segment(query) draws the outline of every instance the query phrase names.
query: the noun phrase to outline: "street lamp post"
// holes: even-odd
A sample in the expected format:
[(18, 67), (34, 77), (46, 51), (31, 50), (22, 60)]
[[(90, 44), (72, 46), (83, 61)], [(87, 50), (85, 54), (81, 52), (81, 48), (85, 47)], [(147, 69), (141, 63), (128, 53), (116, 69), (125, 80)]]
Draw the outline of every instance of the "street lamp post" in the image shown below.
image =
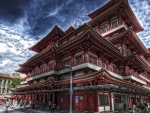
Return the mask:
[(70, 112), (68, 113), (72, 113), (72, 97), (73, 93), (72, 86), (72, 67), (69, 65), (65, 65), (65, 67), (70, 69), (70, 88), (69, 92), (70, 96)]

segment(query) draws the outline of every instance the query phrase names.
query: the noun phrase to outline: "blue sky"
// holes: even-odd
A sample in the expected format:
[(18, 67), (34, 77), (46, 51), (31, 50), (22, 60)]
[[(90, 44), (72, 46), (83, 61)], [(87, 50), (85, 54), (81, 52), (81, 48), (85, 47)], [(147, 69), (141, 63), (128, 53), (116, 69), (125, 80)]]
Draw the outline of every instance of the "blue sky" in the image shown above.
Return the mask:
[[(4, 73), (8, 73), (10, 74), (15, 73), (15, 69), (19, 69), (19, 64), (25, 63), (24, 62), (36, 53), (33, 52), (28, 50), (28, 48), (35, 44), (35, 43), (41, 39), (56, 25), (58, 25), (61, 29), (65, 31), (68, 27), (72, 26), (76, 28), (83, 24), (84, 23), (89, 21), (90, 19), (87, 15), (100, 7), (109, 1), (110, 0), (0, 0), (0, 72)], [(150, 11), (150, 0), (129, 0), (130, 5), (136, 16), (141, 24), (145, 30), (139, 33), (138, 35), (147, 48), (150, 47), (150, 17), (149, 19)]]

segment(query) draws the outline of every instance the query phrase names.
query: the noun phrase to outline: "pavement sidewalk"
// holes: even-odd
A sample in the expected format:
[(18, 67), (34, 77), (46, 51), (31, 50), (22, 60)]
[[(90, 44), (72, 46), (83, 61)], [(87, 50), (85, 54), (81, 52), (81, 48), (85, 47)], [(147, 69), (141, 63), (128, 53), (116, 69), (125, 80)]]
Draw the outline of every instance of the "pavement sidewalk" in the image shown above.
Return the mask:
[[(48, 110), (48, 107), (43, 108), (45, 109), (38, 108), (34, 108), (34, 109), (29, 106), (26, 106), (25, 110), (26, 109), (30, 111), (33, 111), (37, 113), (50, 113), (50, 110)], [(102, 112), (105, 113), (132, 113), (132, 109), (127, 109), (125, 110), (112, 111), (106, 112)], [(69, 113), (69, 110), (57, 109), (59, 110), (55, 110), (55, 113)], [(84, 112), (76, 111), (71, 112), (74, 113), (90, 113), (87, 111), (82, 111)], [(20, 105), (19, 107), (18, 105), (17, 109), (20, 109)], [(94, 112), (97, 113), (101, 113), (99, 112)], [(21, 109), (25, 109), (23, 107)]]
[[(30, 111), (33, 111), (37, 113), (50, 113), (50, 110), (44, 109), (38, 109), (26, 108)], [(69, 110), (65, 110), (59, 109), (60, 110), (55, 110), (55, 113), (69, 113)], [(74, 111), (71, 113), (87, 113), (89, 112), (84, 112)]]

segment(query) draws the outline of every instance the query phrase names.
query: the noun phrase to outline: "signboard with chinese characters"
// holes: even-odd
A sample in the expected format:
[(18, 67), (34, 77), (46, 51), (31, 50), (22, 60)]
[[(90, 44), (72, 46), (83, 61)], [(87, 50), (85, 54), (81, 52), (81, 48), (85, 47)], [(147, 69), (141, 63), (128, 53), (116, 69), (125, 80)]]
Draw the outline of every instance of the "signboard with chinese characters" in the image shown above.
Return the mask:
[(79, 96), (75, 96), (75, 103), (79, 103)]

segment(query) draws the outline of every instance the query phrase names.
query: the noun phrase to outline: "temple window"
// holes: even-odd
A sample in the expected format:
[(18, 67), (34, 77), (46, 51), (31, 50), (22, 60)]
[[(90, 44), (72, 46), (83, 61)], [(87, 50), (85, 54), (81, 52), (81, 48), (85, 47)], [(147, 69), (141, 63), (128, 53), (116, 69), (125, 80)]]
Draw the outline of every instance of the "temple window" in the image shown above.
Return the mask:
[(129, 55), (128, 50), (126, 48), (124, 52), (125, 57), (128, 57)]
[(118, 23), (117, 19), (112, 21), (111, 22), (111, 27), (115, 27)]
[(82, 56), (78, 56), (77, 55), (76, 60), (78, 60), (82, 59)]
[(97, 66), (97, 59), (92, 56), (89, 56), (89, 62), (93, 64), (96, 64)]
[(70, 65), (70, 60), (67, 60), (63, 62), (63, 65)]
[(82, 62), (82, 55), (78, 56), (75, 57), (76, 61), (76, 65), (83, 63)]
[(108, 94), (101, 94), (99, 95), (100, 99), (99, 102), (101, 106), (104, 106), (109, 105), (109, 99)]
[(122, 74), (124, 72), (124, 68), (121, 68), (119, 69)]
[(119, 50), (122, 55), (122, 48), (120, 47), (118, 47)]
[(104, 32), (108, 29), (108, 24), (105, 25), (101, 27), (101, 31)]

